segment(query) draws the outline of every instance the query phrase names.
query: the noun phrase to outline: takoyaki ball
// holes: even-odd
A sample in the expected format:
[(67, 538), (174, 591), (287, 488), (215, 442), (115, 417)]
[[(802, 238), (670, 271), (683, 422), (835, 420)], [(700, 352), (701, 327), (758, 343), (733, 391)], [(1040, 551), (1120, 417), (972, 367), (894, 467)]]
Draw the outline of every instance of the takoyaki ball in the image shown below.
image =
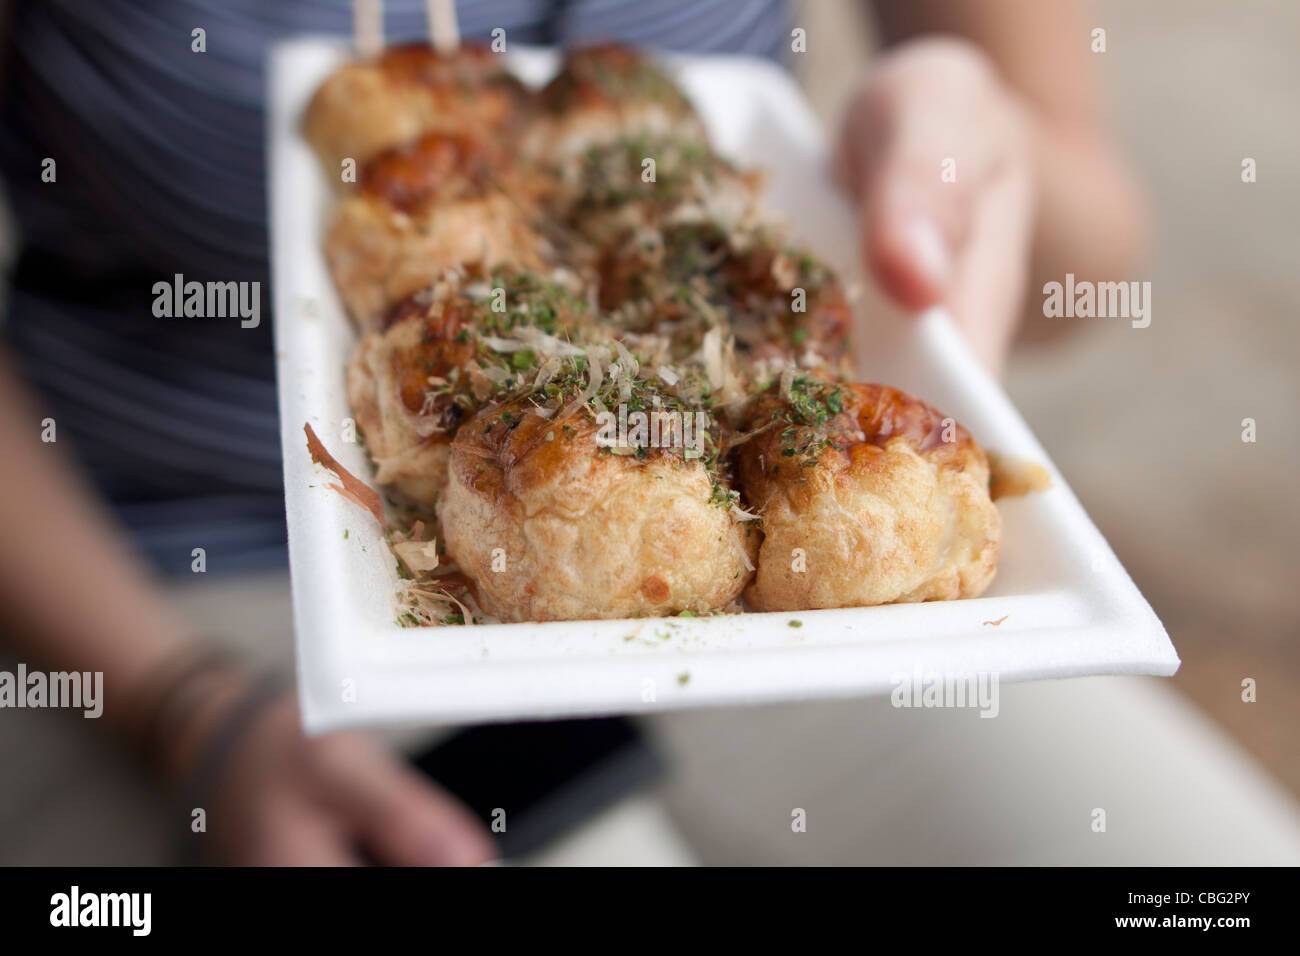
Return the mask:
[(357, 185), (362, 195), (382, 200), (395, 209), (412, 215), (432, 205), (479, 197), (496, 192), (505, 193), (527, 204), (539, 198), (544, 188), (542, 175), (520, 161), (499, 141), (465, 133), (428, 133), (417, 139), (381, 152), (361, 167)]
[(387, 314), (381, 327), (361, 338), (347, 372), (348, 392), (358, 425), (376, 469), (375, 479), (413, 504), (433, 506), (446, 481), (449, 444), (457, 428), (497, 389), (520, 384), (520, 356), (532, 362), (532, 353), (503, 351), (511, 345), (505, 338), (523, 326), (548, 336), (567, 337), (590, 321), (585, 300), (562, 282), (527, 274), (511, 273), (473, 279), (454, 287), (440, 285), (409, 296)]
[(846, 291), (832, 270), (813, 253), (786, 245), (759, 245), (749, 250), (747, 268), (754, 280), (736, 285), (731, 298), (731, 320), (738, 352), (753, 370), (780, 368), (792, 362), (801, 368), (845, 376), (851, 372), (849, 346), (852, 312)]
[(449, 555), (474, 582), (480, 602), (489, 613), (507, 622), (660, 616), (725, 608), (737, 599), (749, 578), (759, 533), (739, 516), (717, 459), (687, 457), (684, 447), (605, 447), (614, 435), (604, 434), (586, 405), (572, 408), (581, 375), (548, 392), (514, 398), (488, 406), (460, 429), (453, 444), (448, 486), (437, 510)]
[(712, 221), (676, 222), (659, 230), (638, 232), (604, 254), (598, 266), (601, 304), (629, 331), (653, 331), (670, 336), (685, 353), (695, 349), (709, 329), (725, 324), (735, 339), (737, 357), (744, 365), (794, 363), (807, 368), (824, 367), (842, 373), (847, 360), (850, 311), (844, 291), (832, 272), (813, 255), (787, 248), (763, 230), (727, 229)]
[(756, 200), (760, 176), (743, 173), (711, 151), (703, 141), (673, 136), (634, 134), (589, 149), (560, 163), (555, 171), (557, 185), (546, 212), (593, 244), (604, 245), (631, 231), (656, 226), (674, 217), (689, 216), (734, 224), (759, 217)]
[(762, 395), (752, 408), (748, 427), (762, 430), (736, 449), (740, 486), (748, 507), (761, 515), (764, 535), (756, 574), (745, 599), (759, 611), (788, 611), (975, 597), (985, 590), (994, 576), (1000, 538), (1000, 519), (988, 492), (989, 472), (985, 454), (962, 427), (930, 406), (894, 388), (865, 384), (837, 385), (819, 378), (787, 376), (785, 382)]
[(383, 153), (365, 167), (359, 180), (360, 195), (342, 203), (325, 239), (326, 260), (349, 313), (362, 329), (370, 327), (384, 312), (405, 297), (431, 284), (435, 277), (449, 269), (465, 267), (489, 270), (504, 266), (531, 269), (541, 267), (541, 238), (529, 227), (530, 214), (518, 197), (502, 189), (527, 176), (514, 169), (503, 154), (472, 137), (438, 133), (427, 135), (411, 145)]
[(524, 152), (540, 159), (560, 160), (579, 154), (589, 148), (631, 134), (671, 135), (707, 142), (705, 129), (689, 100), (664, 70), (637, 52), (621, 45), (605, 44), (570, 51), (560, 72), (538, 94), (539, 114), (524, 139)]
[(414, 504), (432, 506), (445, 485), (450, 442), (456, 428), (476, 404), (463, 369), (472, 360), (476, 347), (470, 336), (468, 310), (450, 303), (431, 301), (416, 295), (395, 309), (395, 319), (385, 331), (373, 331), (360, 339), (347, 372), (348, 393), (357, 424), (376, 469), (375, 480)]
[(304, 115), (304, 131), (335, 182), (341, 182), (341, 162), (349, 158), (359, 166), (381, 151), (415, 139), (428, 132), (466, 133), (489, 138), (518, 128), (530, 113), (531, 93), (504, 68), (504, 59), (483, 45), (463, 44), (452, 54), (439, 53), (425, 43), (390, 48), (376, 60), (347, 63), (328, 78), (316, 92)]

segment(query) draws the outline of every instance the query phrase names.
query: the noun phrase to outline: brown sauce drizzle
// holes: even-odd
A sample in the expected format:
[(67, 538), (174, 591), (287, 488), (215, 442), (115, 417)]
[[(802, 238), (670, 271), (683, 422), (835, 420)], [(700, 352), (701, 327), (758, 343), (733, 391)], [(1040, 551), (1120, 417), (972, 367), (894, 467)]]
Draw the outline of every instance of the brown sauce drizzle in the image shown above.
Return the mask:
[[(864, 436), (863, 441), (883, 448), (890, 439), (902, 437), (915, 446), (922, 453), (945, 444), (962, 444), (971, 440), (968, 432), (953, 420), (926, 403), (892, 387), (880, 385), (859, 385), (852, 391), (858, 405), (858, 425)], [(944, 443), (945, 422), (950, 422), (953, 429), (953, 442)]]
[(381, 153), (365, 165), (360, 176), (361, 191), (404, 212), (412, 213), (435, 199), (450, 195), (479, 196), (484, 194), (495, 180), (500, 161), (497, 152), (484, 141), (465, 134), (440, 132), (426, 135), (414, 142)]

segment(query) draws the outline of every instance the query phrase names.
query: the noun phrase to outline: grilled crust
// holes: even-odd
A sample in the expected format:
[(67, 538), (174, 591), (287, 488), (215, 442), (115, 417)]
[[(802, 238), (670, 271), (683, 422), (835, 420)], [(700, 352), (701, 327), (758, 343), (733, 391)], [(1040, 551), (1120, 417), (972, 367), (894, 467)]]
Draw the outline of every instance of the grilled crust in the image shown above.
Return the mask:
[[(725, 230), (715, 223), (675, 223), (664, 229), (662, 244), (648, 251), (635, 240), (605, 249), (596, 262), (602, 308), (615, 309), (630, 303), (645, 303), (638, 325), (630, 330), (670, 335), (681, 354), (693, 352), (711, 325), (693, 299), (680, 296), (679, 288), (693, 288), (701, 275), (705, 281), (698, 297), (726, 316), (742, 366), (761, 362), (794, 361), (805, 367), (819, 367), (841, 375), (848, 370), (848, 343), (852, 312), (841, 282), (829, 274), (811, 281), (800, 275), (791, 254), (780, 250), (760, 234), (738, 249)], [(706, 273), (679, 265), (683, 258), (713, 263)]]
[(363, 167), (356, 195), (340, 205), (326, 237), (324, 254), (345, 304), (358, 326), (369, 329), (380, 315), (413, 292), (427, 287), (447, 269), (490, 270), (502, 265), (534, 266), (540, 263), (541, 240), (529, 225), (540, 186), (538, 176), (515, 162), (496, 145), (466, 134), (430, 133), (409, 144), (382, 152)]
[(811, 456), (783, 454), (789, 446), (780, 413), (786, 403), (774, 392), (757, 401), (747, 425), (752, 428), (771, 427), (739, 448), (737, 464), (741, 488), (751, 508), (762, 514), (764, 536), (755, 577), (744, 597), (757, 610), (784, 611), (977, 597), (994, 577), (1000, 537), (1000, 518), (988, 494), (988, 465), (984, 453), (963, 428), (932, 407), (896, 389), (878, 385), (844, 385), (843, 411), (829, 422), (827, 444)]
[(670, 135), (707, 142), (707, 132), (689, 100), (657, 65), (629, 48), (611, 43), (582, 48), (569, 53), (561, 70), (537, 95), (537, 114), (522, 142), (526, 155), (558, 162), (598, 145), (632, 134)]
[(326, 260), (349, 314), (362, 329), (372, 328), (383, 313), (407, 296), (430, 285), (449, 268), (470, 268), (488, 271), (504, 266), (541, 269), (540, 241), (515, 202), (504, 194), (493, 193), (477, 198), (434, 204), (410, 215), (382, 200), (365, 195), (346, 201), (340, 207), (325, 239)]
[(437, 509), (449, 554), (474, 583), (480, 600), (489, 613), (508, 622), (656, 616), (718, 609), (736, 600), (748, 580), (758, 536), (711, 500), (712, 484), (702, 464), (669, 454), (655, 454), (644, 460), (610, 453), (597, 445), (597, 428), (583, 409), (552, 421), (536, 415), (527, 402), (516, 401), (486, 409), (460, 429), (452, 448), (447, 489)]
[(428, 132), (468, 133), (487, 137), (519, 130), (532, 112), (532, 95), (503, 68), (502, 60), (484, 45), (463, 44), (455, 54), (442, 55), (424, 43), (390, 48), (375, 61), (348, 63), (333, 73), (315, 93), (304, 115), (304, 133), (336, 183), (342, 160), (349, 158), (361, 165), (383, 150), (411, 141)]
[(468, 325), (463, 311), (436, 303), (423, 307), (414, 299), (403, 303), (390, 327), (382, 331), (377, 330), (361, 337), (347, 371), (348, 393), (356, 420), (376, 469), (375, 480), (412, 503), (433, 507), (445, 486), (450, 442), (459, 422), (458, 411), (449, 400), (431, 400), (428, 391), (430, 378), (446, 378), (453, 370), (463, 368), (473, 356), (474, 344), (461, 333)]
[(383, 200), (396, 209), (412, 215), (432, 204), (481, 197), (496, 191), (519, 193), (521, 176), (518, 166), (496, 143), (481, 137), (464, 133), (430, 132), (411, 142), (380, 152), (363, 166), (359, 178), (360, 191), (365, 195)]

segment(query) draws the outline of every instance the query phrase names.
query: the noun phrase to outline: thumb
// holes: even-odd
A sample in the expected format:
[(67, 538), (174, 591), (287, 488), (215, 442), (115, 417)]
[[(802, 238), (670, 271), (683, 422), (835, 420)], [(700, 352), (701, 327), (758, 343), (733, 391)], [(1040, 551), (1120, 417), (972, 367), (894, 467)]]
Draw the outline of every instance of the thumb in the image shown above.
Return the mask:
[(920, 309), (941, 302), (949, 292), (971, 225), (978, 191), (999, 162), (998, 138), (987, 117), (993, 89), (993, 72), (947, 42), (932, 41), (915, 44), (885, 57), (850, 106), (842, 130), (837, 172), (860, 200), (863, 258), (886, 294), (906, 309)]
[(486, 829), (465, 806), (368, 739), (359, 734), (338, 734), (320, 739), (317, 743), (328, 755), (329, 797), (350, 825), (350, 829), (378, 861), (388, 865), (415, 866), (475, 865), (495, 858), (498, 854)]
[(971, 204), (964, 188), (943, 178), (943, 158), (894, 152), (891, 148), (865, 180), (862, 201), (863, 249), (867, 265), (887, 296), (907, 310), (921, 310), (945, 300), (955, 273), (957, 252), (968, 228)]
[(447, 793), (421, 782), (418, 789), (412, 788), (397, 796), (392, 805), (393, 812), (387, 818), (370, 818), (363, 827), (363, 837), (382, 861), (401, 866), (474, 866), (496, 859), (500, 854), (482, 824)]
[(382, 861), (400, 866), (472, 866), (494, 859), (499, 855), (485, 828), (466, 808), (446, 792), (401, 766), (393, 766), (390, 771), (370, 780), (380, 792), (373, 795), (383, 810), (367, 813), (358, 823), (363, 838)]

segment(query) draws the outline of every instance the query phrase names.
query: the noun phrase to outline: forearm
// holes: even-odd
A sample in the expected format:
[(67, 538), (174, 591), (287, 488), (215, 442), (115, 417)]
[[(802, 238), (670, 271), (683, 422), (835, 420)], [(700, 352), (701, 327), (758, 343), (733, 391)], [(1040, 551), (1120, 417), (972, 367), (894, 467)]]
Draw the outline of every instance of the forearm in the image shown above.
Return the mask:
[(4, 622), (4, 633), (25, 661), (55, 670), (104, 672), (104, 722), (126, 733), (130, 719), (130, 699), (159, 663), (182, 651), (191, 636), (184, 621), (172, 611), (91, 491), (78, 479), (59, 444), (41, 441), (42, 419), (46, 417), (21, 386), (6, 356), (0, 353), (0, 461), (4, 461), (4, 493), (0, 497), (0, 521), (8, 540), (0, 552), (0, 616)]

